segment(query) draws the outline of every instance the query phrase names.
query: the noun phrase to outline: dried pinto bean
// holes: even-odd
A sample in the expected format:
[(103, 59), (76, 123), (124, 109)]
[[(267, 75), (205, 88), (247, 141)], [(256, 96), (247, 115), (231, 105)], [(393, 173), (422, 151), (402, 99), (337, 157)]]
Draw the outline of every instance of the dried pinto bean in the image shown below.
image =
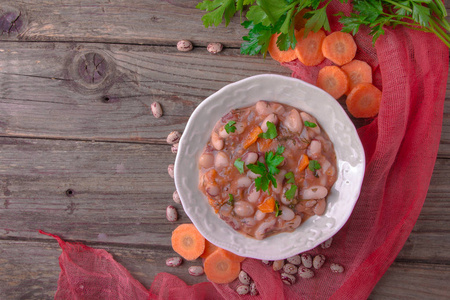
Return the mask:
[(320, 254), (316, 256), (315, 256), (313, 260), (313, 265), (315, 269), (320, 269), (323, 265), (324, 264), (326, 259), (324, 255)]
[(308, 279), (314, 277), (314, 273), (311, 269), (304, 267), (300, 267), (298, 270), (298, 274), (301, 278)]
[(240, 295), (245, 295), (249, 293), (250, 289), (248, 285), (239, 285), (238, 287), (237, 285), (236, 292)]
[(178, 215), (177, 211), (175, 207), (171, 205), (169, 205), (166, 209), (166, 217), (168, 221), (173, 222), (177, 221), (178, 217)]
[(193, 48), (193, 43), (187, 40), (180, 40), (177, 44), (177, 50), (180, 51), (184, 52), (191, 51)]
[(294, 284), (296, 281), (296, 277), (290, 274), (284, 273), (281, 274), (281, 279), (284, 284), (289, 285), (289, 286)]
[(322, 243), (321, 244), (321, 248), (324, 249), (330, 248), (332, 244), (333, 238), (332, 236), (331, 238), (330, 238), (324, 242)]
[(298, 269), (294, 264), (293, 264), (288, 263), (283, 266), (283, 270), (285, 273), (293, 275), (297, 273)]
[(180, 204), (181, 204), (181, 199), (177, 191), (174, 191), (173, 195), (173, 199), (175, 203)]
[(251, 282), (250, 285), (250, 294), (251, 296), (255, 296), (259, 294), (258, 290), (257, 292), (256, 284), (255, 282)]
[(295, 255), (286, 259), (290, 263), (298, 266), (301, 265), (301, 259), (300, 255)]
[(181, 265), (183, 261), (181, 257), (173, 257), (166, 259), (166, 266), (173, 267), (177, 267)]
[(238, 276), (240, 282), (245, 285), (250, 285), (251, 281), (251, 278), (250, 277), (245, 271), (241, 270), (239, 274), (239, 278)]
[(174, 164), (169, 164), (168, 167), (168, 173), (171, 178), (174, 178)]
[(334, 273), (343, 273), (344, 271), (344, 267), (341, 265), (336, 263), (332, 263), (330, 266), (331, 271)]
[(178, 143), (181, 137), (181, 133), (177, 131), (172, 131), (167, 137), (167, 143), (170, 144)]
[(274, 271), (278, 271), (282, 269), (284, 265), (284, 260), (277, 260), (273, 262), (273, 269)]
[(152, 114), (153, 114), (155, 118), (160, 118), (162, 115), (163, 114), (161, 106), (158, 102), (154, 102), (151, 104), (151, 108)]
[(200, 276), (204, 274), (204, 270), (202, 266), (192, 266), (190, 267), (189, 267), (188, 271), (190, 275), (195, 276)]
[(312, 266), (312, 258), (310, 254), (307, 254), (305, 253), (301, 255), (301, 258), (303, 266), (307, 268), (311, 268)]

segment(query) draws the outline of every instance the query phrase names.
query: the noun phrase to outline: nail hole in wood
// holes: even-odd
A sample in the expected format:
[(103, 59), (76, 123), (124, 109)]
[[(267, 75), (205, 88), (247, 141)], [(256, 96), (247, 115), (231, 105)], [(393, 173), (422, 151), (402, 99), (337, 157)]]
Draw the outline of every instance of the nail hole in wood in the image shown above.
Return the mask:
[(66, 196), (70, 197), (74, 196), (74, 191), (71, 189), (67, 189), (65, 193), (66, 193)]
[(110, 101), (110, 97), (108, 96), (103, 96), (102, 98), (102, 102), (107, 103)]

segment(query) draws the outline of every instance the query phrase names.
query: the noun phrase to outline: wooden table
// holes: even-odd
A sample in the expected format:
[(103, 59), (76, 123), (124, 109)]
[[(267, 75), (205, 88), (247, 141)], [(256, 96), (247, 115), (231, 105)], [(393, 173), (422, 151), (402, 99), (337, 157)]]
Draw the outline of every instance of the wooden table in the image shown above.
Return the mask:
[[(55, 240), (39, 234), (39, 229), (56, 234), (67, 240), (82, 242), (92, 247), (106, 249), (148, 289), (157, 272), (166, 271), (178, 275), (190, 284), (200, 280), (187, 275), (188, 262), (182, 269), (168, 269), (163, 261), (172, 254), (169, 235), (176, 226), (165, 219), (165, 207), (173, 202), (174, 183), (167, 173), (167, 167), (176, 158), (165, 141), (167, 134), (173, 130), (182, 131), (191, 113), (203, 99), (227, 84), (255, 74), (268, 73), (290, 75), (290, 71), (269, 58), (241, 56), (238, 52), (244, 31), (236, 18), (226, 27), (204, 29), (201, 20), (202, 12), (194, 8), (197, 1), (187, 0), (114, 0), (4, 1), (0, 2), (0, 292), (1, 299), (50, 299), (54, 296), (60, 271), (58, 260), (61, 251)], [(450, 145), (450, 87), (448, 86), (441, 143), (437, 161), (426, 201), (416, 226), (396, 260), (373, 291), (371, 299), (442, 299), (449, 295), (450, 265)], [(191, 52), (178, 52), (175, 45), (181, 39), (191, 40), (196, 48)], [(206, 44), (217, 41), (226, 46), (222, 53), (214, 56), (206, 51)], [(162, 104), (165, 115), (157, 120), (151, 113), (150, 106), (155, 100)], [(189, 221), (178, 204), (180, 223)]]

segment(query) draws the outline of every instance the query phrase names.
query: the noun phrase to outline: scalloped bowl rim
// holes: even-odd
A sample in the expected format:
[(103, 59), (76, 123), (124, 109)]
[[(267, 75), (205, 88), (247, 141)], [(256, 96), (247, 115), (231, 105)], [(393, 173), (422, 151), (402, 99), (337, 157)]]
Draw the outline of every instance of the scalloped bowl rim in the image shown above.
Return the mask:
[[(299, 79), (273, 74), (261, 74), (240, 80), (225, 86), (201, 102), (191, 115), (181, 138), (175, 163), (175, 184), (185, 211), (192, 222), (206, 239), (217, 246), (241, 256), (269, 260), (282, 259), (314, 248), (337, 233), (349, 218), (359, 197), (365, 169), (365, 159), (364, 150), (354, 125), (339, 103), (332, 96), (320, 89)], [(209, 138), (212, 129), (218, 120), (233, 108), (246, 107), (254, 104), (259, 100), (273, 101), (290, 105), (313, 115), (321, 126), (328, 134), (334, 145), (337, 157), (338, 177), (329, 194), (326, 212), (323, 216), (313, 216), (300, 225), (294, 232), (277, 234), (261, 240), (248, 237), (236, 231), (220, 219), (198, 188), (199, 172), (197, 162)]]

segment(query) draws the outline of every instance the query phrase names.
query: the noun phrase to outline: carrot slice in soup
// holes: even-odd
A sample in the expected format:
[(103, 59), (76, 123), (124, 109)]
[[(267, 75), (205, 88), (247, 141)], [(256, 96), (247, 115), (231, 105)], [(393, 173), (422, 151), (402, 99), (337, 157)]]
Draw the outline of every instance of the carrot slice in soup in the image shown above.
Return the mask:
[(305, 38), (304, 34), (305, 30), (302, 29), (295, 33), (295, 35), (297, 42), (295, 50), (297, 57), (304, 65), (309, 66), (314, 66), (320, 64), (324, 60), (324, 56), (322, 53), (322, 44), (326, 36), (324, 31), (320, 30), (317, 32), (309, 32)]
[(265, 213), (269, 213), (274, 211), (275, 209), (275, 199), (272, 197), (267, 197), (262, 203), (258, 205), (258, 209), (262, 212)]
[(296, 59), (296, 55), (294, 50), (291, 47), (287, 50), (283, 51), (279, 49), (276, 43), (279, 34), (273, 34), (269, 42), (268, 50), (271, 57), (275, 60), (281, 63), (284, 62), (288, 62), (293, 60)]
[(220, 248), (218, 248), (217, 251), (219, 251), (223, 252), (223, 255), (231, 260), (231, 261), (236, 262), (241, 262), (245, 260), (246, 258), (233, 253), (224, 249)]
[(187, 260), (195, 260), (204, 252), (205, 248), (205, 239), (199, 232), (193, 224), (181, 224), (173, 231), (171, 239), (173, 250)]
[(212, 253), (218, 249), (220, 248), (218, 247), (207, 240), (205, 238), (205, 248), (204, 252), (200, 255), (201, 258), (205, 258), (212, 254)]
[(349, 79), (349, 86), (346, 92), (347, 96), (355, 86), (360, 83), (372, 83), (372, 69), (369, 64), (363, 61), (359, 60), (354, 60), (342, 66), (341, 68), (347, 75)]
[(318, 72), (317, 86), (327, 92), (331, 95), (336, 99), (340, 98), (347, 91), (349, 82), (347, 74), (343, 70), (336, 66), (325, 66)]
[(359, 118), (368, 118), (376, 116), (378, 114), (382, 96), (382, 92), (377, 88), (373, 85), (369, 83), (360, 83), (354, 87), (350, 93), (347, 98), (346, 103), (348, 110), (354, 117)]
[(265, 139), (261, 138), (263, 139), (258, 139), (257, 145), (260, 152), (267, 152), (271, 146), (271, 145), (273, 141), (272, 139)]
[(260, 134), (263, 132), (261, 128), (258, 126), (254, 126), (250, 131), (248, 135), (244, 138), (243, 142), (243, 146), (245, 150), (246, 149), (256, 142), (258, 138), (259, 134)]
[(301, 157), (298, 168), (298, 171), (301, 172), (307, 168), (309, 164), (309, 159), (307, 155), (306, 154), (302, 154)]
[(322, 52), (324, 56), (336, 64), (340, 66), (344, 64), (348, 63), (354, 59), (357, 50), (357, 46), (351, 34), (339, 31), (336, 31), (325, 37), (322, 44)]
[(215, 251), (205, 259), (204, 264), (204, 270), (207, 277), (209, 281), (220, 284), (229, 283), (235, 280), (239, 275), (240, 269), (240, 263), (231, 260), (221, 251)]

